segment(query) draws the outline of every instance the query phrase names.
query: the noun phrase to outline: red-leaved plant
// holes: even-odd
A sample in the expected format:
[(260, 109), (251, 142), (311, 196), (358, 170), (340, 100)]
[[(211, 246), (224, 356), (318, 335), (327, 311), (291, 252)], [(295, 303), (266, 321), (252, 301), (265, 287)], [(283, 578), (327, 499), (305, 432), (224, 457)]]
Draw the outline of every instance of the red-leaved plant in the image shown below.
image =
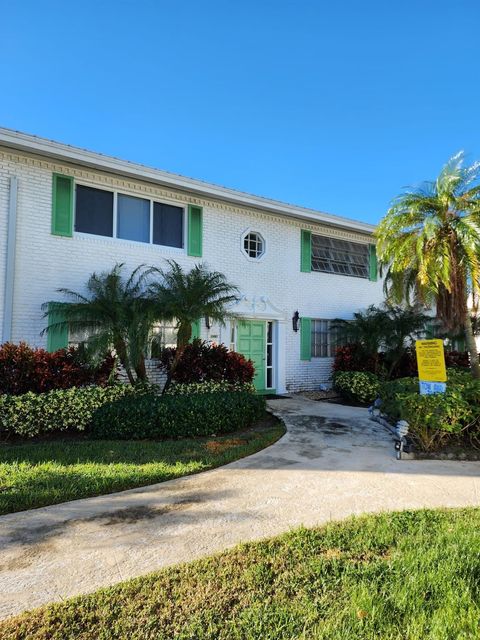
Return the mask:
[[(254, 367), (252, 362), (239, 353), (229, 350), (223, 345), (212, 345), (200, 340), (194, 340), (191, 344), (187, 345), (173, 374), (173, 380), (180, 383), (189, 383), (209, 381), (224, 381), (234, 384), (252, 382), (254, 375)], [(161, 353), (161, 367), (168, 371), (175, 357), (176, 349), (168, 348)]]
[(29, 392), (41, 393), (56, 389), (66, 389), (75, 386), (84, 386), (90, 384), (104, 386), (116, 375), (113, 371), (115, 364), (115, 358), (109, 355), (96, 367), (84, 361), (77, 349), (72, 347), (51, 353), (43, 349), (33, 349), (22, 341), (20, 344), (6, 343), (0, 346), (0, 394), (20, 395)]

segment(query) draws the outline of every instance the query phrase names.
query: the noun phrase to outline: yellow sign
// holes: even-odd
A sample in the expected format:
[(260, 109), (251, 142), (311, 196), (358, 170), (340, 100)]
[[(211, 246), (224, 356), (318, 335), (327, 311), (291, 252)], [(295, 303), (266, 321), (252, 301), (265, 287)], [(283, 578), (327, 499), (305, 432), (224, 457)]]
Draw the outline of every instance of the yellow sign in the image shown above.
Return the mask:
[(427, 340), (420, 340), (416, 341), (416, 353), (420, 381), (445, 382), (447, 380), (443, 341), (440, 339), (431, 339)]

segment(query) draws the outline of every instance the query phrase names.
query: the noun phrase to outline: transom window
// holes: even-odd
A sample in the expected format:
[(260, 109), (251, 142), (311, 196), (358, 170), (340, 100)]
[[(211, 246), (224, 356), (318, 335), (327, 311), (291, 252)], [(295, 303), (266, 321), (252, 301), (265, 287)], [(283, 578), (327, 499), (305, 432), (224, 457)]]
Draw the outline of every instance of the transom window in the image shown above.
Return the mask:
[(247, 256), (253, 259), (257, 259), (261, 258), (264, 254), (265, 250), (265, 242), (262, 236), (257, 232), (252, 231), (246, 234), (243, 239), (243, 249)]
[(323, 319), (311, 319), (311, 353), (312, 357), (334, 357), (336, 347), (342, 345), (337, 336), (337, 332), (332, 326), (332, 321)]
[(365, 278), (369, 278), (369, 248), (367, 244), (363, 244), (312, 234), (312, 261), (311, 265), (312, 271), (316, 271)]
[(123, 239), (152, 244), (183, 248), (184, 208), (137, 197), (82, 185), (76, 185), (75, 214), (75, 230), (79, 232)]

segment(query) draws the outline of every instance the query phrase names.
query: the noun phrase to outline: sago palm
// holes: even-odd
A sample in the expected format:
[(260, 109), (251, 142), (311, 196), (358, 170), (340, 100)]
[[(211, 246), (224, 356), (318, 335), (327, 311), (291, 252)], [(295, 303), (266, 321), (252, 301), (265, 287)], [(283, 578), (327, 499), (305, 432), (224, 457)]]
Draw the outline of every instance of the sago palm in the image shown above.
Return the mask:
[(72, 333), (86, 334), (86, 348), (94, 355), (113, 348), (125, 370), (129, 380), (133, 384), (135, 380), (134, 371), (138, 380), (146, 380), (145, 354), (152, 325), (156, 319), (156, 309), (149, 297), (144, 294), (149, 275), (159, 272), (155, 268), (142, 265), (136, 268), (127, 279), (123, 277), (124, 264), (116, 264), (111, 271), (98, 274), (93, 273), (87, 281), (85, 295), (65, 288), (57, 290), (69, 300), (62, 302), (49, 302), (44, 305), (45, 317), (62, 318), (51, 323), (45, 328), (46, 332), (67, 328)]
[(436, 308), (437, 316), (447, 331), (464, 331), (470, 358), (472, 374), (476, 377), (480, 377), (478, 353), (472, 329), (471, 314), (471, 301), (477, 298), (480, 288), (480, 163), (476, 162), (470, 166), (464, 166), (464, 153), (460, 152), (453, 156), (444, 167), (436, 180), (424, 183), (420, 188), (408, 191), (396, 198), (377, 229), (377, 251), (380, 262), (387, 269), (386, 286), (388, 297), (397, 302), (407, 299), (412, 292), (417, 301)]
[(238, 289), (227, 281), (226, 277), (218, 271), (210, 271), (204, 264), (197, 264), (189, 271), (185, 271), (175, 260), (168, 261), (169, 269), (161, 273), (161, 279), (151, 284), (150, 289), (150, 295), (158, 310), (158, 315), (168, 320), (176, 322), (177, 334), (177, 348), (165, 389), (169, 386), (172, 376), (184, 350), (192, 337), (192, 325), (200, 319), (206, 317), (215, 322), (223, 325), (229, 315), (228, 306), (238, 300)]

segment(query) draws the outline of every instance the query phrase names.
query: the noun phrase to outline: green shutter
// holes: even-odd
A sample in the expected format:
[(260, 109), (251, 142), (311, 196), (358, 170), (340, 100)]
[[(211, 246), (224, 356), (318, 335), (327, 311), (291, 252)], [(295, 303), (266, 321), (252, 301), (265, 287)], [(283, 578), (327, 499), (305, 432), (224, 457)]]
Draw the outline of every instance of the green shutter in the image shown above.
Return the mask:
[(370, 243), (369, 248), (369, 281), (377, 281), (378, 273), (377, 261), (376, 246)]
[[(47, 334), (47, 351), (52, 352), (69, 347), (68, 346), (68, 328), (65, 327), (58, 328), (49, 330)], [(64, 321), (63, 313), (58, 309), (54, 309), (50, 308), (48, 315), (48, 324), (49, 326), (55, 323)]]
[(192, 324), (192, 331), (190, 341), (191, 342), (196, 339), (199, 339), (201, 334), (201, 324), (200, 320), (198, 320), (193, 323)]
[(52, 187), (52, 221), (51, 228), (52, 234), (62, 236), (71, 237), (73, 229), (73, 178), (71, 177), (53, 173)]
[(311, 231), (301, 229), (301, 272), (311, 272), (311, 260), (312, 256), (311, 241)]
[(302, 317), (300, 320), (300, 360), (311, 360), (311, 318)]
[(195, 205), (189, 205), (188, 210), (188, 255), (198, 257), (202, 257), (202, 246), (203, 224), (203, 208)]

